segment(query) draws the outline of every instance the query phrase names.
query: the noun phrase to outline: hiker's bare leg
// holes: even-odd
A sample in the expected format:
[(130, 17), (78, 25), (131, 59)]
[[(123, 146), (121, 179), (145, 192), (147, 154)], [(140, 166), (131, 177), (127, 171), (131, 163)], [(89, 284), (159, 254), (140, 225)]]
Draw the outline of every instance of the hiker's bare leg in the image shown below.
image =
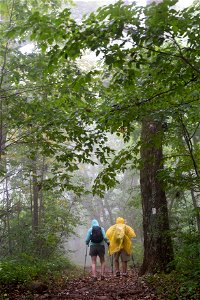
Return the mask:
[(117, 258), (116, 256), (114, 261), (115, 265), (115, 272), (119, 272), (119, 257)]
[(127, 273), (127, 261), (122, 261), (122, 271), (124, 274)]
[(100, 257), (101, 271), (101, 275), (104, 276), (105, 268), (105, 261), (104, 256), (102, 256)]
[(98, 276), (96, 274), (96, 266), (97, 256), (93, 256), (91, 257), (92, 263), (92, 273), (93, 277), (94, 277)]

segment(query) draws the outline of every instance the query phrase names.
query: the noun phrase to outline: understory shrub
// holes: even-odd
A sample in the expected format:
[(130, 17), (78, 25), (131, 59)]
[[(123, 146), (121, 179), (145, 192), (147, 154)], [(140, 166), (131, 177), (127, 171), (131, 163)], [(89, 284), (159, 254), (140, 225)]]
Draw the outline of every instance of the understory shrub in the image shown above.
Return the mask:
[(183, 274), (176, 272), (178, 271), (174, 271), (169, 274), (157, 274), (153, 276), (150, 276), (146, 277), (147, 282), (154, 286), (159, 296), (166, 300), (195, 300), (200, 299), (200, 271), (197, 275), (197, 273), (193, 274)]
[(44, 280), (51, 276), (55, 276), (56, 272), (60, 273), (63, 270), (70, 269), (73, 267), (69, 260), (63, 256), (59, 256), (55, 258), (51, 258), (51, 260), (43, 260), (28, 256), (24, 256), (19, 258), (8, 259), (0, 261), (0, 284), (3, 285), (14, 284), (18, 284), (18, 283), (22, 284), (30, 282), (35, 279), (42, 277)]
[(175, 266), (175, 270), (169, 274), (157, 274), (153, 276), (148, 276), (147, 279), (148, 282), (154, 285), (159, 295), (161, 295), (164, 299), (169, 300), (193, 300), (200, 299), (200, 244), (198, 238), (198, 233), (185, 233), (181, 235), (181, 239), (179, 236), (179, 241), (176, 245), (175, 250), (175, 259), (173, 263)]

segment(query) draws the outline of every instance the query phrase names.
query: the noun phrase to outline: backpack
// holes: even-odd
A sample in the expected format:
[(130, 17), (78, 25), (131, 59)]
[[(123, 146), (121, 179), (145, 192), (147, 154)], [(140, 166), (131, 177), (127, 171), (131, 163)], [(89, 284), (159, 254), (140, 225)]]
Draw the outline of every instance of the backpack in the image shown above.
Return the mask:
[(99, 243), (103, 241), (104, 240), (101, 228), (100, 226), (93, 226), (92, 229), (91, 236), (90, 241), (91, 239), (91, 242), (95, 243)]
[(114, 235), (114, 239), (117, 245), (119, 245), (121, 247), (123, 243), (125, 234), (125, 224), (116, 224), (115, 227)]

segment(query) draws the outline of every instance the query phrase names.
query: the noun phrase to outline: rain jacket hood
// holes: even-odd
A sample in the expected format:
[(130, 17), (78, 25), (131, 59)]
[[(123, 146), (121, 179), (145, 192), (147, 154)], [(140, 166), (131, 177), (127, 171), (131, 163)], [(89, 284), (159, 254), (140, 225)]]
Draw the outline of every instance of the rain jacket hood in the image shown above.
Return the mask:
[[(116, 224), (111, 226), (111, 227), (107, 230), (106, 235), (110, 241), (109, 252), (110, 255), (112, 255), (117, 252), (118, 252), (123, 249), (123, 251), (124, 249), (129, 256), (131, 253), (132, 248), (132, 244), (131, 239), (134, 237), (136, 237), (136, 235), (133, 229), (129, 226), (125, 224), (125, 220), (123, 218), (119, 217), (116, 220)], [(117, 226), (119, 226), (124, 232), (123, 242), (119, 244), (116, 238)]]
[(123, 218), (119, 217), (116, 219), (116, 224), (125, 224), (125, 220)]
[(93, 219), (91, 223), (91, 227), (95, 226), (99, 226), (99, 224), (97, 220), (95, 219)]

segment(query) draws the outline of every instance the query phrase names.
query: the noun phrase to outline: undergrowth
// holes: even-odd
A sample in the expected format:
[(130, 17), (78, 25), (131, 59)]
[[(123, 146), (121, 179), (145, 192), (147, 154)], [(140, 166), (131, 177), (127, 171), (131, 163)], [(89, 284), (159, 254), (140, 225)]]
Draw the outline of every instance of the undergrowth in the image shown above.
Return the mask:
[(62, 257), (53, 258), (50, 260), (44, 260), (38, 259), (31, 257), (16, 258), (4, 260), (0, 261), (0, 284), (24, 283), (29, 282), (36, 278), (40, 278), (40, 277), (44, 280), (48, 280), (49, 276), (52, 276), (53, 273), (55, 275), (63, 270), (67, 269), (71, 269), (74, 267), (69, 261), (69, 260), (61, 256)]
[(200, 244), (198, 239), (198, 235), (194, 234), (184, 234), (182, 236), (181, 243), (177, 244), (175, 255), (175, 259), (173, 263), (175, 266), (175, 270), (169, 274), (157, 274), (150, 276), (146, 278), (149, 283), (153, 285), (156, 289), (158, 294), (164, 299), (169, 300), (195, 300), (200, 299)]

